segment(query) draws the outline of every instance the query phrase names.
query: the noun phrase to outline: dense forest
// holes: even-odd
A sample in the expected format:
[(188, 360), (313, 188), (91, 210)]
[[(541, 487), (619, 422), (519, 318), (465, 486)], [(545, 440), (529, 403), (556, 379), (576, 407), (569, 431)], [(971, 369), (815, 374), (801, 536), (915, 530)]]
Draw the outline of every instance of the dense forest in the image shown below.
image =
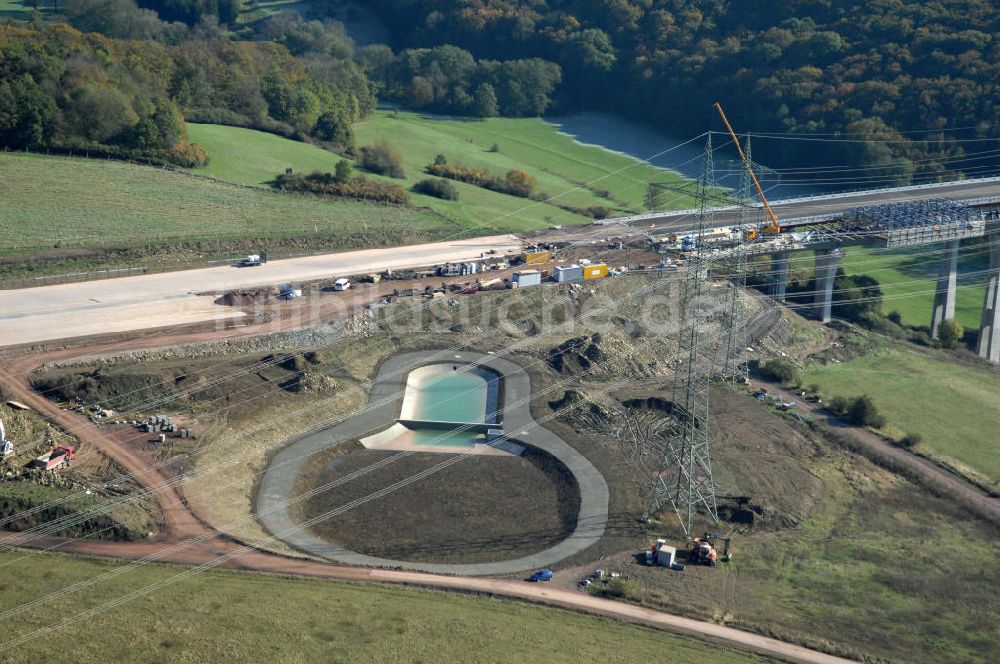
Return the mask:
[(447, 43), (469, 50), (476, 58), (540, 58), (561, 65), (563, 82), (556, 95), (562, 109), (584, 108), (613, 111), (653, 123), (679, 136), (719, 127), (711, 113), (712, 102), (723, 101), (737, 126), (761, 132), (846, 135), (860, 142), (829, 145), (790, 140), (759, 140), (754, 146), (757, 156), (782, 164), (819, 163), (862, 165), (897, 181), (908, 181), (914, 171), (926, 179), (949, 167), (973, 174), (996, 159), (967, 159), (963, 140), (997, 136), (1000, 117), (1000, 6), (988, 0), (869, 0), (863, 3), (827, 0), (371, 0), (400, 48), (428, 48)]
[(291, 55), (286, 48), (275, 43), (196, 38), (176, 46), (150, 41), (121, 41), (94, 34), (83, 34), (62, 24), (38, 30), (0, 26), (0, 143), (6, 147), (74, 150), (192, 165), (204, 162), (205, 153), (185, 141), (184, 119), (253, 127), (305, 139), (326, 141), (342, 147), (352, 144), (350, 124), (373, 110), (375, 101), (365, 75), (352, 61), (330, 62), (317, 69)]
[[(336, 0), (313, 0), (291, 10), (259, 13), (250, 21), (242, 11), (258, 6), (253, 0), (60, 0), (58, 13), (35, 20), (35, 28), (0, 26), (0, 142), (7, 147), (83, 148), (195, 164), (202, 156), (184, 140), (184, 119), (252, 127), (326, 145), (350, 155), (353, 148), (352, 123), (374, 110), (376, 98), (416, 109), (477, 117), (542, 115), (550, 111), (605, 110), (650, 123), (671, 134), (688, 137), (719, 125), (711, 103), (722, 101), (737, 128), (755, 132), (754, 157), (783, 167), (841, 165), (865, 169), (831, 176), (825, 184), (851, 186), (916, 182), (995, 171), (998, 161), (988, 139), (1000, 137), (1000, 7), (987, 0), (870, 0), (373, 0), (367, 5), (380, 15), (394, 42), (357, 47), (333, 15), (340, 5)], [(785, 177), (811, 179), (803, 170)], [(56, 25), (65, 21), (81, 32)]]
[(554, 91), (562, 77), (559, 65), (537, 58), (502, 61), (490, 60), (476, 60), (470, 52), (450, 45), (443, 45), (428, 49), (407, 49), (395, 55), (385, 44), (362, 48), (360, 58), (366, 72), (377, 87), (381, 98), (400, 102), (412, 109), (425, 109), (448, 113), (478, 117), (508, 116), (517, 117), (543, 115), (550, 105)]

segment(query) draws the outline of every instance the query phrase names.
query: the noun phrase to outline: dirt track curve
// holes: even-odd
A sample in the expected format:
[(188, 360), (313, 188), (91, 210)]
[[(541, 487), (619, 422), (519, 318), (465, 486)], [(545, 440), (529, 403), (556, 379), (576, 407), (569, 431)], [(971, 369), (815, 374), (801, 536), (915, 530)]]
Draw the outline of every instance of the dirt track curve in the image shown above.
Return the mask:
[[(233, 569), (357, 582), (389, 583), (508, 597), (636, 623), (790, 661), (814, 664), (844, 663), (848, 660), (748, 632), (589, 595), (540, 585), (486, 578), (451, 576), (396, 570), (360, 568), (289, 558), (243, 545), (206, 526), (178, 489), (152, 491), (162, 515), (162, 532), (154, 539), (138, 542), (117, 542), (49, 537), (26, 537), (21, 533), (0, 532), (0, 541), (7, 545), (126, 560), (147, 559), (189, 565), (207, 564)], [(0, 382), (11, 394), (80, 439), (87, 453), (96, 452), (117, 461), (143, 489), (151, 489), (170, 480), (165, 476), (78, 414), (63, 410), (31, 388), (28, 382), (31, 370), (46, 362), (99, 353), (162, 346), (254, 334), (256, 325), (227, 330), (130, 337), (111, 342), (96, 340), (90, 344), (7, 356), (0, 370)], [(176, 546), (194, 537), (199, 540), (187, 546)], [(274, 331), (273, 321), (268, 329)]]
[(926, 459), (891, 444), (875, 434), (863, 428), (855, 426), (829, 413), (820, 405), (803, 401), (800, 397), (774, 384), (764, 382), (769, 392), (779, 395), (783, 401), (795, 401), (797, 410), (852, 440), (863, 448), (889, 460), (894, 469), (903, 469), (905, 473), (918, 478), (932, 491), (953, 498), (982, 518), (1000, 524), (1000, 499), (992, 496), (971, 483)]
[[(699, 621), (633, 605), (599, 598), (583, 593), (557, 589), (541, 584), (472, 577), (448, 576), (406, 571), (349, 567), (288, 558), (253, 549), (248, 550), (217, 566), (223, 568), (355, 582), (386, 583), (483, 594), (527, 601), (645, 625), (790, 661), (811, 664), (845, 664), (848, 660), (755, 634), (716, 624)], [(169, 543), (164, 541), (123, 543), (46, 537), (34, 543), (36, 547), (91, 556), (121, 559), (139, 559), (160, 554)], [(218, 537), (161, 557), (156, 561), (193, 565), (211, 564), (221, 556), (232, 555), (245, 547)], [(0, 542), (10, 540), (12, 533), (1, 533)]]

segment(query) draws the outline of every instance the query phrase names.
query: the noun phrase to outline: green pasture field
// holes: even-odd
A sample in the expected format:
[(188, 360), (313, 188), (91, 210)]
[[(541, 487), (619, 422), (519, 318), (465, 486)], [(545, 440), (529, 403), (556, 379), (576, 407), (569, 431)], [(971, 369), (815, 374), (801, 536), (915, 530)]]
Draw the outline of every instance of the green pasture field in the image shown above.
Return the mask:
[[(740, 661), (772, 661), (765, 658), (620, 622), (517, 602), (409, 588), (355, 584), (221, 571), (208, 571), (142, 595), (121, 606), (3, 652), (4, 662), (161, 662), (165, 661), (246, 662), (494, 662), (629, 662), (654, 661), (672, 664), (696, 664), (719, 657), (734, 657)], [(121, 563), (15, 551), (0, 555), (7, 572), (2, 583), (0, 611), (14, 608), (69, 585), (119, 568)], [(6, 619), (2, 645), (56, 621), (100, 606), (121, 596), (185, 572), (180, 566), (147, 565)]]
[[(384, 139), (396, 146), (403, 158), (407, 177), (398, 180), (366, 173), (372, 178), (409, 187), (428, 176), (422, 170), (442, 153), (451, 164), (482, 168), (501, 176), (511, 169), (521, 169), (535, 177), (550, 201), (538, 202), (456, 182), (460, 195), (458, 201), (447, 201), (411, 192), (414, 205), (427, 206), (463, 226), (508, 231), (531, 230), (553, 225), (589, 223), (591, 218), (562, 209), (560, 205), (576, 208), (606, 207), (615, 215), (641, 211), (648, 183), (683, 178), (623, 155), (577, 143), (540, 119), (495, 118), (486, 120), (440, 119), (407, 112), (378, 111), (374, 116), (355, 125), (358, 146)], [(232, 127), (189, 123), (189, 138), (205, 147), (211, 159), (207, 166), (193, 171), (219, 179), (252, 186), (266, 186), (288, 167), (297, 172), (332, 172), (339, 157), (320, 148), (262, 132)], [(692, 204), (688, 198), (677, 198), (675, 207), (682, 208)], [(500, 151), (490, 151), (495, 143)]]
[(958, 363), (946, 357), (937, 358), (926, 352), (903, 348), (884, 347), (851, 361), (807, 369), (802, 374), (803, 384), (818, 383), (824, 397), (869, 395), (887, 420), (887, 427), (900, 434), (920, 433), (924, 439), (921, 445), (974, 469), (995, 481), (1000, 481), (1000, 415), (1000, 375), (995, 369)]
[(407, 235), (430, 238), (461, 229), (429, 211), (285, 194), (230, 184), (171, 170), (116, 161), (20, 153), (4, 153), (0, 155), (0, 219), (0, 254), (72, 247), (118, 247), (139, 244), (254, 237), (277, 237), (307, 234), (329, 234), (344, 237), (361, 234), (360, 244), (394, 244)]
[[(866, 274), (878, 280), (883, 290), (883, 313), (898, 311), (901, 315), (903, 324), (916, 327), (929, 326), (933, 302), (941, 245), (915, 248), (904, 252), (892, 252), (848, 249), (841, 264), (847, 274)], [(979, 249), (963, 245), (960, 256), (958, 288), (956, 292), (956, 320), (967, 329), (978, 329), (984, 297), (984, 276), (978, 272), (986, 268), (985, 254)]]

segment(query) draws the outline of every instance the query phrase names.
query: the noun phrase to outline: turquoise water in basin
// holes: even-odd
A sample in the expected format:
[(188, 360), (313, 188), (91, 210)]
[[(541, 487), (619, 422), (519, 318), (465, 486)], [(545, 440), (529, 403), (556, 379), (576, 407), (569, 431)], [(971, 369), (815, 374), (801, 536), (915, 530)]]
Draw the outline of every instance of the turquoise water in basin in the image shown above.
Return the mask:
[(413, 414), (411, 419), (446, 422), (481, 423), (485, 421), (487, 398), (487, 382), (480, 375), (459, 371), (453, 371), (426, 378), (420, 387), (410, 386), (414, 391), (415, 398)]
[(443, 430), (421, 429), (414, 429), (411, 433), (412, 439), (414, 443), (422, 445), (430, 445), (443, 447), (464, 448), (471, 447), (477, 442), (482, 442), (483, 436), (474, 432), (460, 432)]

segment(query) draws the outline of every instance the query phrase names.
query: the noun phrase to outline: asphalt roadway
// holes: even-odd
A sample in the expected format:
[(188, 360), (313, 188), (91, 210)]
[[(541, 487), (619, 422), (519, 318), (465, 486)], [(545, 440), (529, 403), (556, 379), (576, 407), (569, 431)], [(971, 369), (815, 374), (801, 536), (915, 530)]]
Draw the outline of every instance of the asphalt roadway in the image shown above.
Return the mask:
[(235, 267), (231, 265), (12, 290), (0, 290), (0, 347), (107, 333), (114, 333), (243, 316), (242, 312), (212, 304), (217, 294), (233, 290), (340, 277), (381, 271), (387, 268), (402, 269), (473, 259), (493, 249), (501, 253), (520, 251), (522, 243), (512, 234), (390, 248), (372, 249), (279, 260), (257, 267)]
[[(873, 190), (833, 195), (773, 201), (769, 203), (779, 221), (824, 215), (841, 214), (858, 207), (875, 204), (943, 198), (953, 199), (958, 201), (1000, 196), (1000, 178), (985, 178), (979, 180), (945, 183), (923, 186)], [(648, 214), (622, 218), (623, 222), (635, 227), (648, 227), (653, 224), (660, 230), (686, 230), (692, 227), (696, 215), (691, 210)], [(738, 209), (719, 209), (713, 213), (712, 227), (725, 227), (740, 223)], [(757, 203), (758, 221), (764, 221), (764, 212), (761, 205)]]
[[(381, 365), (370, 395), (369, 406), (362, 412), (344, 422), (294, 440), (276, 454), (261, 481), (256, 503), (258, 517), (268, 531), (294, 548), (333, 562), (379, 568), (395, 568), (433, 573), (469, 576), (507, 575), (553, 564), (588, 548), (603, 536), (608, 518), (609, 491), (603, 476), (586, 458), (547, 429), (535, 422), (530, 413), (530, 378), (523, 368), (507, 360), (472, 352), (419, 351), (394, 355)], [(320, 451), (386, 428), (395, 422), (403, 392), (404, 379), (410, 370), (428, 363), (451, 361), (465, 364), (474, 363), (493, 369), (502, 375), (504, 388), (502, 422), (505, 435), (512, 440), (539, 448), (558, 458), (573, 474), (578, 484), (581, 502), (575, 529), (567, 538), (545, 550), (513, 560), (472, 564), (436, 564), (378, 558), (343, 549), (314, 536), (293, 521), (287, 509), (294, 485), (304, 465)]]

